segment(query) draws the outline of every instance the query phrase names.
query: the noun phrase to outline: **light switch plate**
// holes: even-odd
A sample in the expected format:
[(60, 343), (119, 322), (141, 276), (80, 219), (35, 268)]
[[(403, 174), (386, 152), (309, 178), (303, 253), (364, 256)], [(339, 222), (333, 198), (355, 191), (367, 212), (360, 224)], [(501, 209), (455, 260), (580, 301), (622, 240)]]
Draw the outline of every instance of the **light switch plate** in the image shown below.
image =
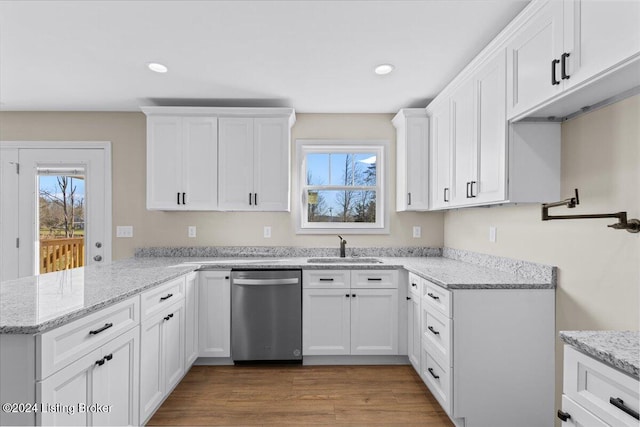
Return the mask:
[(421, 227), (419, 226), (413, 226), (413, 238), (420, 238), (421, 236)]
[(191, 238), (195, 238), (196, 236), (196, 226), (189, 226), (188, 229), (188, 237)]
[(493, 243), (495, 243), (497, 240), (497, 228), (494, 226), (490, 226), (489, 229), (489, 241)]
[(116, 237), (125, 238), (132, 238), (133, 236), (133, 226), (117, 226), (116, 229)]
[(271, 238), (271, 227), (269, 226), (265, 226), (264, 229), (264, 238)]

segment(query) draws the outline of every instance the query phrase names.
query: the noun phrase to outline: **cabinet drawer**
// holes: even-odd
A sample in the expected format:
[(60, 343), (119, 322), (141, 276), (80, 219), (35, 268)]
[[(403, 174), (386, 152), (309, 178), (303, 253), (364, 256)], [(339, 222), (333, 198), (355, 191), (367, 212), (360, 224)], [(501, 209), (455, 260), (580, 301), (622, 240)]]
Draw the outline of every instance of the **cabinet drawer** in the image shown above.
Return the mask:
[(396, 270), (355, 270), (351, 272), (351, 288), (398, 288), (398, 281), (397, 279), (398, 275)]
[(37, 336), (37, 345), (41, 354), (40, 363), (36, 363), (36, 379), (40, 380), (45, 378), (86, 354), (94, 350), (114, 337), (139, 324), (140, 316), (140, 308), (139, 297), (135, 296), (65, 325)]
[(441, 366), (448, 367), (452, 366), (451, 347), (452, 340), (451, 327), (452, 320), (446, 317), (440, 313), (431, 309), (423, 310), (422, 319), (422, 323), (423, 339), (430, 353), (438, 362)]
[(420, 277), (412, 273), (409, 273), (408, 278), (408, 294), (416, 297), (421, 299), (422, 291), (423, 279)]
[(439, 286), (432, 283), (427, 280), (424, 280), (422, 292), (423, 292), (423, 302), (450, 318), (452, 317), (451, 302), (451, 292), (442, 287)]
[(162, 310), (172, 304), (184, 298), (185, 280), (185, 276), (183, 276), (144, 292), (141, 296), (141, 302), (142, 320), (146, 319), (150, 316)]
[(350, 270), (303, 270), (303, 288), (324, 288), (335, 289), (350, 288)]
[(451, 399), (451, 378), (452, 368), (442, 367), (432, 356), (423, 344), (421, 359), (421, 375), (423, 380), (433, 395), (438, 401), (447, 414), (451, 414), (452, 410)]
[(575, 402), (607, 423), (612, 426), (638, 426), (638, 420), (612, 404), (610, 399), (621, 400), (626, 407), (637, 413), (639, 411), (640, 385), (639, 381), (576, 350), (569, 345), (565, 345), (564, 358), (564, 373), (563, 392)]
[(565, 421), (563, 421), (562, 426), (581, 427), (608, 427), (608, 425), (572, 400), (565, 395), (562, 395), (562, 412), (568, 414), (569, 418)]

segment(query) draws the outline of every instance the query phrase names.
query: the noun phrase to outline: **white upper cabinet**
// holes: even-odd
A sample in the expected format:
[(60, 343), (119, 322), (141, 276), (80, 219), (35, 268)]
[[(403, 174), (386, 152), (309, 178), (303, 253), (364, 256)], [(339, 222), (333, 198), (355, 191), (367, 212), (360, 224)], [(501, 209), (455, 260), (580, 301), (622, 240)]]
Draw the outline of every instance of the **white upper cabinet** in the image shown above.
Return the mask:
[(396, 192), (397, 196), (396, 205), (396, 211), (420, 211), (429, 209), (429, 122), (426, 112), (423, 108), (401, 109), (392, 121), (397, 130), (396, 144), (397, 150)]
[(219, 119), (219, 150), (220, 155), (219, 170), (219, 209), (226, 210), (290, 211), (290, 138), (291, 116), (281, 117), (251, 118), (223, 117)]
[(473, 178), (474, 170), (473, 164), (474, 158), (474, 104), (473, 81), (469, 80), (461, 84), (451, 97), (451, 135), (452, 171), (451, 200), (454, 205), (462, 205), (467, 204), (471, 196), (471, 187), (476, 180)]
[[(544, 113), (560, 112), (564, 115), (616, 95), (639, 84), (640, 32), (637, 27), (640, 20), (640, 3), (636, 1), (620, 0), (601, 1), (589, 0), (541, 0), (532, 3), (530, 9), (523, 13), (527, 19), (523, 25), (515, 30), (515, 34), (507, 44), (507, 61), (508, 94), (507, 113), (509, 118), (521, 118), (567, 95), (572, 95), (559, 103), (560, 107), (543, 110)], [(579, 95), (572, 90), (577, 87), (585, 90)], [(633, 65), (626, 72), (623, 68), (627, 65)], [(618, 75), (610, 74), (621, 71)]]
[(217, 208), (217, 119), (213, 117), (197, 117), (166, 115), (148, 116), (147, 127), (147, 208), (155, 210), (212, 210)]
[(449, 206), (451, 199), (451, 162), (450, 117), (450, 100), (446, 98), (440, 101), (436, 104), (430, 105), (431, 127), (430, 156), (430, 205), (431, 209), (440, 209)]
[(561, 1), (548, 1), (517, 33), (507, 45), (507, 53), (509, 84), (507, 112), (509, 117), (513, 117), (550, 98), (562, 91), (561, 67), (560, 58), (563, 52), (563, 5)]
[(240, 210), (290, 211), (290, 130), (295, 120), (293, 109), (279, 108), (142, 107), (147, 117), (147, 210), (183, 210), (187, 211)]

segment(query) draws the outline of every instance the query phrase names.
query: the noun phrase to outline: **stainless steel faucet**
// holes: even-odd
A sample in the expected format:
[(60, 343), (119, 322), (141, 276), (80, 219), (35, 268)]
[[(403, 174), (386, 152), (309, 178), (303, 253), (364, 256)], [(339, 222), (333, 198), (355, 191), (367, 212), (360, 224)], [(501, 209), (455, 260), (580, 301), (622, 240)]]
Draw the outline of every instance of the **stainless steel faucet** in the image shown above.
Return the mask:
[(338, 235), (338, 236), (340, 239), (340, 257), (343, 258), (347, 255), (345, 253), (346, 249), (346, 240), (343, 239), (342, 236)]

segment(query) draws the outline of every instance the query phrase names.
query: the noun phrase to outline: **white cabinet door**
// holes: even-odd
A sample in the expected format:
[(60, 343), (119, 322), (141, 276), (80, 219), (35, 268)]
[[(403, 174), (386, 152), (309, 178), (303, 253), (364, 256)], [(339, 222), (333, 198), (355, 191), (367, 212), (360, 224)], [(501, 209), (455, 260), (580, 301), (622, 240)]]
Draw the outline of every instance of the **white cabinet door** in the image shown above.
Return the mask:
[(421, 342), (421, 317), (420, 298), (414, 294), (410, 294), (407, 298), (409, 298), (408, 303), (407, 316), (408, 314), (408, 356), (412, 365), (417, 372), (420, 372)]
[(164, 397), (163, 351), (163, 335), (164, 313), (159, 313), (142, 323), (140, 334), (140, 399), (139, 404), (140, 424), (144, 423), (153, 413)]
[(351, 289), (351, 355), (398, 355), (398, 289)]
[(218, 155), (217, 138), (217, 117), (183, 117), (182, 169), (183, 183), (181, 191), (185, 193), (182, 208), (186, 210), (212, 210), (217, 208), (217, 191), (218, 187), (217, 176)]
[(430, 146), (431, 152), (430, 154), (431, 184), (430, 200), (432, 209), (446, 208), (450, 203), (451, 197), (451, 152), (450, 129), (450, 104), (448, 99), (447, 99), (433, 109), (431, 115), (431, 132), (432, 138)]
[(230, 271), (201, 271), (199, 275), (199, 357), (230, 357), (231, 305), (230, 278)]
[(393, 123), (397, 130), (396, 142), (397, 170), (396, 190), (397, 194), (396, 211), (416, 211), (427, 210), (429, 206), (428, 196), (429, 192), (429, 122), (424, 109), (403, 109), (393, 118)]
[(307, 356), (314, 355), (343, 355), (350, 354), (351, 319), (350, 314), (351, 293), (349, 289), (317, 289), (303, 289), (303, 355)]
[(510, 119), (561, 92), (562, 88), (561, 69), (560, 59), (563, 52), (563, 2), (552, 0), (545, 4), (541, 10), (536, 13), (507, 45), (507, 67), (508, 91), (507, 114)]
[(192, 273), (186, 276), (185, 291), (185, 372), (191, 367), (197, 358), (199, 350), (198, 345), (199, 307), (199, 296), (198, 273)]
[(162, 325), (162, 351), (163, 355), (164, 391), (165, 395), (170, 392), (183, 376), (184, 372), (184, 302), (180, 302), (171, 307), (163, 318), (164, 322)]
[(175, 116), (152, 116), (147, 119), (147, 209), (178, 209), (182, 190), (182, 118)]
[(124, 425), (135, 426), (139, 425), (138, 413), (139, 383), (139, 340), (140, 328), (136, 327), (116, 338), (102, 347), (102, 357), (106, 362), (101, 366), (96, 366), (93, 372), (92, 402), (100, 408), (109, 405), (109, 409), (105, 411), (99, 410), (93, 413), (93, 425), (116, 425), (120, 426)]
[(288, 118), (255, 118), (254, 125), (255, 143), (253, 157), (253, 164), (254, 180), (253, 184), (254, 202), (254, 209), (262, 211), (290, 211), (290, 144)]
[(219, 177), (219, 208), (225, 210), (246, 210), (254, 204), (253, 154), (254, 140), (254, 120), (250, 118), (219, 118), (219, 165), (218, 169)]
[(506, 131), (507, 125), (505, 105), (506, 101), (506, 64), (505, 51), (502, 50), (481, 67), (474, 76), (476, 117), (475, 134), (476, 140), (473, 154), (475, 155), (473, 181), (476, 182), (470, 190), (474, 203), (481, 203), (501, 201), (506, 199), (506, 150), (507, 144)]
[(565, 79), (565, 87), (570, 87), (611, 68), (640, 53), (640, 2), (632, 0), (611, 0), (605, 1), (583, 0), (564, 1), (564, 42), (565, 47), (564, 51), (570, 54), (567, 62), (569, 79)]
[(474, 127), (474, 90), (473, 80), (469, 80), (461, 85), (451, 97), (451, 110), (452, 132), (451, 138), (452, 150), (452, 189), (451, 200), (453, 205), (462, 205), (473, 203), (471, 196), (471, 187), (477, 183), (474, 174), (475, 144)]
[(102, 359), (101, 349), (97, 349), (74, 362), (42, 381), (36, 383), (36, 400), (44, 405), (43, 411), (36, 413), (36, 419), (39, 425), (51, 425), (84, 426), (92, 425), (91, 418), (91, 413), (87, 411), (83, 413), (78, 411), (78, 403), (90, 403), (91, 380), (94, 369), (102, 368), (95, 363)]

